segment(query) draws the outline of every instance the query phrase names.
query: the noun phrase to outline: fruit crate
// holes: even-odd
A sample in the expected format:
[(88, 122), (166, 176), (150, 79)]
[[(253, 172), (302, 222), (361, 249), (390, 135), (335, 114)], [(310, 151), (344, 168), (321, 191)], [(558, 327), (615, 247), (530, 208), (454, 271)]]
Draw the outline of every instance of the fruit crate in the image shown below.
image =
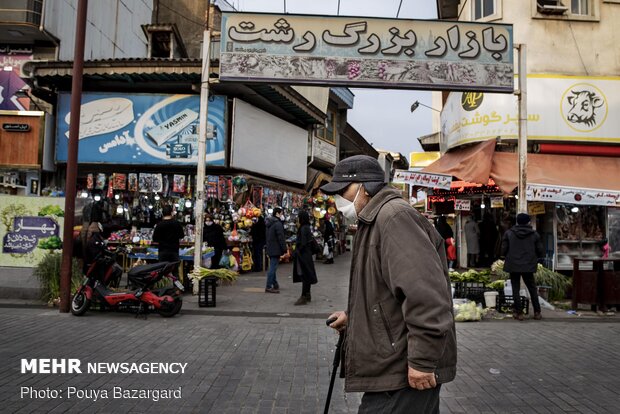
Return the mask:
[[(506, 313), (511, 313), (515, 310), (513, 309), (514, 303), (514, 299), (512, 295), (506, 295), (501, 292), (496, 299), (496, 308), (499, 312)], [(520, 296), (521, 304), (521, 311), (524, 315), (529, 313), (529, 299), (524, 296)]]
[(479, 303), (483, 302), (484, 292), (492, 290), (492, 289), (484, 287), (484, 283), (474, 282), (454, 282), (455, 291), (454, 296), (456, 298), (465, 298)]

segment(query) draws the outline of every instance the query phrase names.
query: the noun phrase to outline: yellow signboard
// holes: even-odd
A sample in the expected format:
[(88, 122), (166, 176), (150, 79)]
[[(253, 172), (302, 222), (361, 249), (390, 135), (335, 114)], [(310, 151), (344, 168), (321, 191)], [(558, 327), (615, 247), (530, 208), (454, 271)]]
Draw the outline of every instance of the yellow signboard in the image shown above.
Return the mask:
[(441, 157), (441, 153), (437, 151), (431, 151), (429, 152), (411, 152), (409, 158), (410, 156), (410, 168), (423, 168), (428, 166), (437, 160)]
[(528, 203), (528, 214), (531, 215), (540, 215), (545, 214), (545, 206), (543, 202), (532, 202)]

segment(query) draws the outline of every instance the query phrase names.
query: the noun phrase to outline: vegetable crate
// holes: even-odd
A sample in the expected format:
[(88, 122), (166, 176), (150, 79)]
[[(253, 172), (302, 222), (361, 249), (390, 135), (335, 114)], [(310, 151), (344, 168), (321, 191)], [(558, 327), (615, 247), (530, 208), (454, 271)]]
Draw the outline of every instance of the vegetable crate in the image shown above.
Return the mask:
[(493, 289), (485, 288), (483, 283), (475, 282), (454, 282), (455, 288), (454, 298), (465, 298), (477, 302), (482, 302), (483, 298), (484, 292)]
[(204, 277), (199, 280), (199, 307), (216, 307), (216, 295), (217, 277)]
[[(496, 309), (503, 313), (509, 313), (513, 312), (514, 303), (514, 299), (512, 295), (506, 295), (501, 292), (496, 299)], [(521, 311), (524, 315), (529, 313), (529, 299), (524, 296), (520, 296), (521, 304)]]

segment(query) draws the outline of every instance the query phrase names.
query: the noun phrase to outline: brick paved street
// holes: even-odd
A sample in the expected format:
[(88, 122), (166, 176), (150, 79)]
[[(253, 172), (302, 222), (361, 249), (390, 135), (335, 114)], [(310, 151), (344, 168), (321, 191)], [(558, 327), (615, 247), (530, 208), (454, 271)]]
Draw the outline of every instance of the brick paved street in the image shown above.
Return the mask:
[[(328, 384), (335, 337), (321, 320), (306, 318), (248, 317), (184, 315), (168, 320), (153, 314), (146, 320), (135, 319), (132, 315), (93, 313), (81, 318), (60, 314), (53, 310), (12, 308), (2, 309), (0, 349), (0, 402), (3, 412), (201, 412), (224, 413), (321, 413)], [(507, 320), (458, 324), (459, 354), (460, 362), (457, 380), (442, 389), (442, 413), (615, 413), (620, 403), (616, 378), (620, 369), (620, 324), (613, 322), (518, 322)], [(179, 362), (188, 364), (185, 374), (20, 374), (20, 358), (79, 358), (84, 366), (89, 362)], [(58, 399), (20, 399), (21, 386), (65, 390), (69, 387), (108, 390), (110, 398), (94, 401), (75, 397)], [(144, 389), (182, 387), (182, 398), (155, 402), (148, 400), (111, 399), (113, 386)], [(343, 396), (341, 379), (337, 379), (333, 402), (333, 413), (355, 412), (360, 398), (358, 394)], [(491, 368), (499, 370), (499, 374), (491, 374)]]

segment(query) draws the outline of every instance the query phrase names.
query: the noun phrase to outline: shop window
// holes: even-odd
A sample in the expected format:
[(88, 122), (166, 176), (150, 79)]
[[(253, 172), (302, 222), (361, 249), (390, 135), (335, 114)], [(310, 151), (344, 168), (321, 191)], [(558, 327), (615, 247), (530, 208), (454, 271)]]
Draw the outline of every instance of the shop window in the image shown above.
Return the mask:
[(610, 246), (610, 255), (616, 254), (616, 255), (620, 253), (620, 208), (609, 208), (608, 213), (608, 220), (609, 236), (608, 238)]
[(601, 243), (606, 237), (606, 208), (601, 206), (587, 206), (564, 204), (557, 204), (555, 209), (557, 224), (557, 264), (559, 269), (572, 269), (572, 257), (580, 257), (601, 258)]
[(472, 4), (472, 12), (473, 20), (481, 20), (486, 21), (493, 20), (501, 18), (501, 0), (474, 0)]
[(333, 144), (337, 143), (336, 142), (337, 126), (337, 117), (335, 111), (328, 110), (326, 116), (326, 122), (324, 126), (320, 126), (317, 128), (316, 135), (318, 137)]

